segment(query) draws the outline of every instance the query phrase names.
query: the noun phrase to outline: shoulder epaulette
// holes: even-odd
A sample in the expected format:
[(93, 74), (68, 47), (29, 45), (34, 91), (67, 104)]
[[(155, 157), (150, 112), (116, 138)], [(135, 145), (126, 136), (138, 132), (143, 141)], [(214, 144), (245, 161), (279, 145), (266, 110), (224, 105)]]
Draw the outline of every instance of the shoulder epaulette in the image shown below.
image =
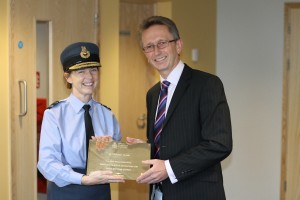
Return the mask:
[(47, 109), (51, 109), (52, 108), (61, 102), (63, 101), (55, 101), (55, 102), (48, 106)]
[(107, 106), (103, 104), (101, 104), (101, 105), (109, 110), (110, 110), (112, 109)]

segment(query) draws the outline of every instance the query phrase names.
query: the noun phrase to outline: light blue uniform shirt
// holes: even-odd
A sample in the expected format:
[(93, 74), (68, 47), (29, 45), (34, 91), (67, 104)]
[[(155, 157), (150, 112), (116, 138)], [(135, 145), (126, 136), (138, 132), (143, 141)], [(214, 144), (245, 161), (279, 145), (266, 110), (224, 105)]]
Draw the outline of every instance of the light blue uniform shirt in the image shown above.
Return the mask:
[[(85, 168), (86, 162), (86, 147), (85, 140), (86, 136), (85, 131), (83, 102), (82, 102), (72, 94), (68, 98), (61, 101), (50, 109), (47, 109), (44, 113), (41, 131), (39, 154), (38, 168), (45, 178), (55, 183), (60, 187), (70, 184), (81, 184), (81, 179), (83, 175), (72, 170), (72, 168)], [(117, 141), (121, 140), (121, 134), (119, 125), (112, 111), (94, 100), (92, 99), (87, 103), (91, 105), (90, 113), (92, 120), (95, 136), (110, 136)]]

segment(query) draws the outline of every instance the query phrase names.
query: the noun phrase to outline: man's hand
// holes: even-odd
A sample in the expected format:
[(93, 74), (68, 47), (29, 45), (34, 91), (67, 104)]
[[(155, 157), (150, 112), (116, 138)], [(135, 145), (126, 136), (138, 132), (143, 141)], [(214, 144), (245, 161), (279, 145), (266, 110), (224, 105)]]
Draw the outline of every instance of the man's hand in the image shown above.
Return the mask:
[(124, 179), (124, 177), (119, 175), (113, 175), (112, 171), (93, 171), (88, 175), (84, 175), (81, 180), (81, 184), (84, 185), (92, 185), (101, 184), (110, 183), (125, 182)]
[(127, 144), (130, 144), (128, 145), (133, 144), (142, 143), (146, 143), (146, 142), (140, 139), (128, 137), (126, 137), (126, 140)]
[(160, 182), (168, 178), (168, 176), (165, 165), (165, 161), (164, 160), (152, 159), (153, 160), (149, 160), (143, 161), (144, 164), (148, 164), (153, 166), (152, 167), (137, 178), (136, 181), (139, 183), (144, 183), (151, 184)]

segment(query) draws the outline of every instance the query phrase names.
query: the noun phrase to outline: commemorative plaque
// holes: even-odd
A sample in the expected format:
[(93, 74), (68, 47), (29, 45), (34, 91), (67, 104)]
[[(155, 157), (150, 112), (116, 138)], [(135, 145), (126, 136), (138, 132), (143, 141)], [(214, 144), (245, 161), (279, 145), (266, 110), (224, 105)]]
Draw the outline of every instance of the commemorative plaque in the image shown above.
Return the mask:
[(150, 144), (146, 143), (129, 144), (121, 142), (111, 141), (100, 141), (90, 140), (88, 156), (87, 173), (88, 174), (93, 171), (102, 170), (108, 170), (112, 171), (116, 175), (123, 175), (125, 180), (134, 180), (144, 172), (149, 169), (149, 165), (143, 164), (142, 161), (150, 159)]

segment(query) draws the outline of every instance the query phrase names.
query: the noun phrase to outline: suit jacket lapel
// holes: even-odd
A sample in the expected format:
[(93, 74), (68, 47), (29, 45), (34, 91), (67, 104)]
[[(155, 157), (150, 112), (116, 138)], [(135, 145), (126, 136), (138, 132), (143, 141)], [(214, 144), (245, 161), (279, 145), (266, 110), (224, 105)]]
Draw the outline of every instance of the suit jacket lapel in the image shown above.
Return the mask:
[(164, 126), (166, 126), (176, 107), (180, 101), (181, 98), (184, 94), (188, 87), (190, 83), (190, 79), (192, 74), (192, 71), (190, 67), (188, 67), (185, 63), (184, 69), (177, 85), (175, 90), (171, 101), (168, 109), (166, 118), (164, 124)]
[[(189, 79), (191, 78), (192, 72), (191, 68), (189, 66), (185, 65), (184, 69), (178, 83), (173, 95), (170, 105), (168, 109), (166, 118), (164, 123), (164, 127), (167, 123), (173, 113), (181, 98), (184, 94), (186, 90), (190, 83)], [(152, 137), (154, 127), (156, 112), (158, 101), (160, 90), (160, 82), (154, 86), (154, 91), (151, 100), (151, 108), (150, 115), (147, 115), (151, 118), (149, 120), (150, 126), (150, 133), (149, 138), (153, 138)]]

